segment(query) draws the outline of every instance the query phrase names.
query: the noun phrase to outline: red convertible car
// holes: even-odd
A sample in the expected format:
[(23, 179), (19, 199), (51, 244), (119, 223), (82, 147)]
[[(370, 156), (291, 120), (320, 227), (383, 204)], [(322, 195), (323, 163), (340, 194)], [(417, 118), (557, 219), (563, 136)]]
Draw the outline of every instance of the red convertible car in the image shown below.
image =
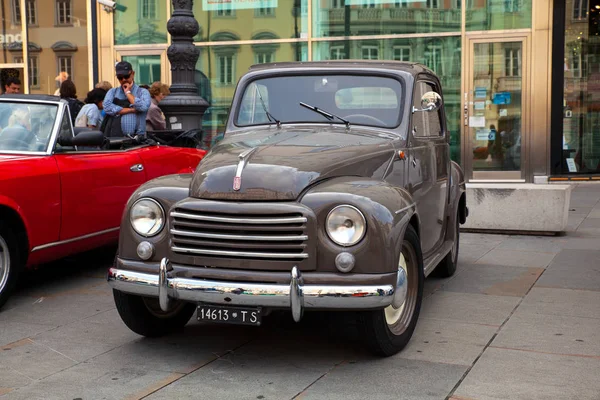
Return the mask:
[(158, 145), (155, 141), (129, 138), (106, 138), (98, 131), (73, 127), (66, 102), (54, 96), (28, 95), (3, 95), (0, 99), (0, 306), (5, 303), (14, 287), (20, 271), (24, 268), (50, 261), (117, 241), (121, 217), (128, 198), (140, 185), (151, 179), (168, 174), (192, 173), (206, 152), (202, 149)]

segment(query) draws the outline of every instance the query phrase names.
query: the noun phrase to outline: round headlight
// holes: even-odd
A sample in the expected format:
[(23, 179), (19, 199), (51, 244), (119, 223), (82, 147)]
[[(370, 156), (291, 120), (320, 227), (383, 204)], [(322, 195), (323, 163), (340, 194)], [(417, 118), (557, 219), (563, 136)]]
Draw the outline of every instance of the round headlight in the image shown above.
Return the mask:
[(364, 215), (355, 207), (348, 205), (340, 205), (331, 210), (326, 221), (326, 231), (330, 239), (337, 244), (343, 246), (351, 246), (357, 244), (364, 236), (366, 229), (366, 221)]
[(165, 218), (164, 217), (164, 212), (159, 203), (152, 199), (144, 198), (135, 202), (131, 208), (130, 213), (130, 221), (132, 226), (137, 233), (143, 236), (148, 237), (154, 236), (160, 232), (164, 225)]

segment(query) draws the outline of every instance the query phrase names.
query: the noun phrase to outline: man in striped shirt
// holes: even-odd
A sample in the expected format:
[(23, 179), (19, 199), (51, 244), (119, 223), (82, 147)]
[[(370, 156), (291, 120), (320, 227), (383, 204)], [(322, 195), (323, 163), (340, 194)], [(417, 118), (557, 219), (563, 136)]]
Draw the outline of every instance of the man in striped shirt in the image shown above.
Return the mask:
[(129, 62), (122, 61), (117, 63), (115, 68), (117, 79), (121, 85), (108, 91), (103, 103), (104, 109), (107, 115), (112, 116), (119, 116), (123, 136), (146, 135), (146, 115), (151, 103), (151, 97), (148, 90), (140, 87), (134, 83), (134, 78), (135, 74)]

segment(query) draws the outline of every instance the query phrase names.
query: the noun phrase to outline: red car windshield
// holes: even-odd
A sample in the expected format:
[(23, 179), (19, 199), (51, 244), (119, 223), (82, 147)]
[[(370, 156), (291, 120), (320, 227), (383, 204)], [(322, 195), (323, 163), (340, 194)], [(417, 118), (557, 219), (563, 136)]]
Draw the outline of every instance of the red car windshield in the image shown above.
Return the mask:
[(0, 102), (0, 152), (42, 152), (47, 150), (58, 109), (58, 105), (48, 104), (39, 104), (20, 102)]

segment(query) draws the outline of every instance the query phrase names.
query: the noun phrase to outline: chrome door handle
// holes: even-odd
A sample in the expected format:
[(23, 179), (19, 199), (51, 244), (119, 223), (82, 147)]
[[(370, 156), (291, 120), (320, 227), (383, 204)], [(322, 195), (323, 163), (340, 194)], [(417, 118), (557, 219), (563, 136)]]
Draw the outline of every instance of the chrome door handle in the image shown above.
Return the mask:
[(130, 171), (135, 172), (140, 172), (144, 170), (144, 168), (142, 164), (135, 164), (130, 167)]
[(417, 165), (417, 163), (415, 159), (413, 157), (412, 162), (413, 167), (416, 167)]

